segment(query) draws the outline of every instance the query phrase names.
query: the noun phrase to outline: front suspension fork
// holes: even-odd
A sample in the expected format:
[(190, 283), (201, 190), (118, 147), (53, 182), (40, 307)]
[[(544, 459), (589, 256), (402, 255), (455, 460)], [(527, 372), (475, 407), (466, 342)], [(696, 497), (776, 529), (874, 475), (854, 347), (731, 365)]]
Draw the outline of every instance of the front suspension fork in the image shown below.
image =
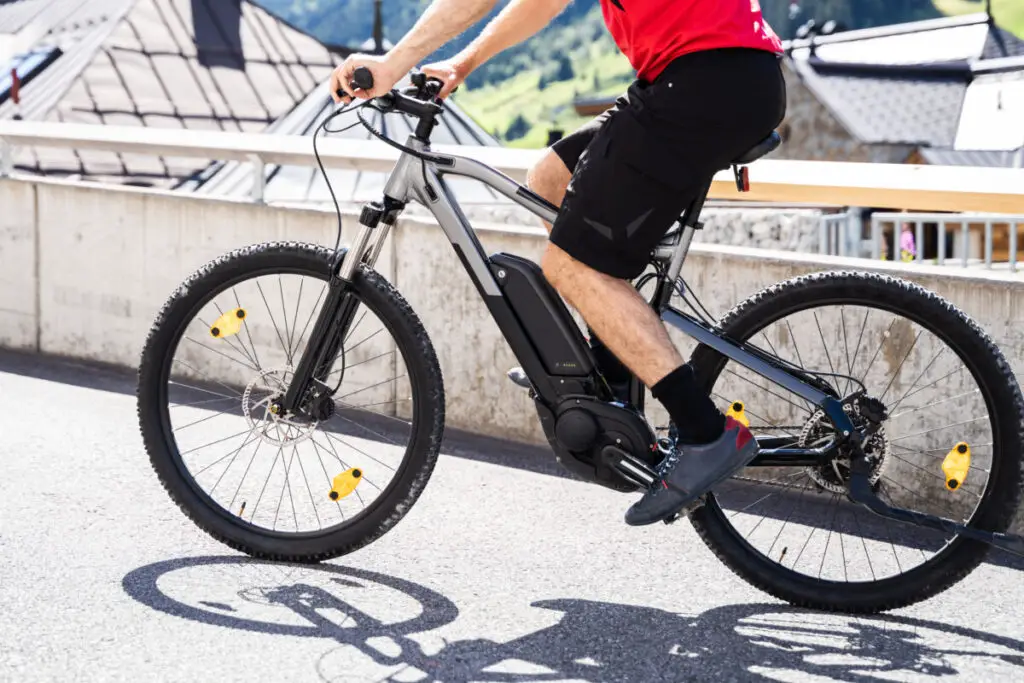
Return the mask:
[[(403, 206), (385, 199), (384, 206), (375, 202), (365, 207), (360, 217), (361, 228), (351, 250), (339, 249), (331, 263), (327, 296), (286, 392), (279, 405), (279, 413), (286, 415), (296, 415), (306, 412), (307, 396), (316, 383), (325, 384), (344, 342), (360, 301), (354, 294), (351, 284), (357, 269), (362, 263), (371, 267), (377, 260), (389, 231)], [(381, 230), (376, 229), (382, 223)]]

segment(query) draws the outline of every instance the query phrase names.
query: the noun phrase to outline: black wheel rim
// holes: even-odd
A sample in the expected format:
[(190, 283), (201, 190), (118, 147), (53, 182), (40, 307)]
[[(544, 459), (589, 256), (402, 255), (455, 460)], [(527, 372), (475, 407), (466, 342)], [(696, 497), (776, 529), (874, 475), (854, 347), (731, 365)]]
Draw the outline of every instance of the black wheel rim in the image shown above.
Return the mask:
[[(222, 363), (241, 362), (251, 374), (271, 370), (260, 382), (224, 382), (217, 373), (205, 373), (216, 389), (211, 389), (208, 382), (194, 382), (183, 390), (199, 391), (198, 402), (212, 399), (232, 406), (245, 398), (245, 388), (249, 388), (249, 421), (236, 430), (223, 431), (224, 442), (205, 441), (202, 447), (233, 444), (206, 462), (203, 473), (185, 461), (189, 455), (203, 449), (180, 447), (177, 437), (183, 428), (171, 413), (173, 374), (177, 353), (196, 325), (205, 329), (214, 326), (209, 317), (230, 313), (225, 293), (242, 309), (240, 286), (270, 275), (279, 298), (287, 303), (289, 290), (283, 278), (292, 275), (317, 285), (315, 293), (302, 286), (297, 301), (305, 300), (308, 310), (299, 303), (272, 322), (274, 333), (263, 332), (260, 337), (278, 339), (286, 357), (296, 364), (300, 347), (325, 296), (327, 272), (314, 272), (308, 268), (267, 266), (225, 280), (196, 300), (179, 319), (159, 374), (160, 418), (167, 447), (185, 482), (211, 511), (234, 525), (271, 537), (312, 539), (350, 527), (374, 512), (387, 498), (405, 474), (418, 425), (417, 414), (418, 379), (413, 371), (394, 372), (347, 393), (345, 383), (391, 357), (396, 365), (407, 366), (407, 358), (392, 323), (370, 298), (360, 297), (360, 304), (330, 379), (341, 380), (332, 416), (314, 427), (282, 426), (254, 436), (252, 408), (266, 409), (269, 391), (256, 392), (286, 381), (289, 375), (267, 359), (260, 338), (249, 328), (260, 316), (247, 314), (233, 344), (233, 358)], [(243, 495), (244, 473), (226, 505), (217, 493), (229, 482), (228, 472), (240, 462), (256, 463), (261, 445), (265, 451), (278, 447), (259, 493)], [(348, 403), (354, 397), (365, 396), (397, 379), (405, 381), (404, 391), (393, 396), (394, 414), (388, 415), (381, 410), (386, 402), (375, 400)], [(269, 319), (275, 310), (270, 291), (264, 287), (251, 310), (263, 307)], [(354, 487), (342, 486), (338, 497), (331, 496), (337, 476), (359, 469), (360, 476), (347, 478)], [(219, 422), (216, 415), (202, 415), (184, 423), (186, 427)], [(211, 491), (196, 478), (223, 468)], [(393, 451), (386, 457), (364, 446), (368, 439)], [(390, 334), (391, 352), (375, 350), (375, 344)], [(312, 512), (301, 513), (295, 506), (298, 495)], [(245, 404), (233, 417), (246, 421)], [(285, 452), (285, 445), (275, 446), (274, 440), (291, 444), (291, 453)], [(222, 358), (224, 354), (205, 350), (204, 356)], [(387, 480), (369, 473), (387, 471)], [(367, 320), (376, 324), (363, 336)], [(309, 436), (297, 441), (301, 430), (309, 430)]]

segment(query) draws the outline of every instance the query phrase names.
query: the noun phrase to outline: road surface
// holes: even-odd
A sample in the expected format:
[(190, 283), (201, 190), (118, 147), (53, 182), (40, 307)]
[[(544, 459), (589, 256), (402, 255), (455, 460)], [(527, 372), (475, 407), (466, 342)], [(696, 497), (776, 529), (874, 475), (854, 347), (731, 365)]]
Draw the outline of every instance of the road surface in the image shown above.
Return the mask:
[(531, 681), (790, 681), (953, 680), (1018, 681), (1024, 678), (1024, 575), (1012, 565), (984, 565), (958, 587), (938, 598), (884, 617), (859, 618), (803, 612), (775, 601), (738, 580), (706, 550), (687, 523), (633, 529), (621, 522), (629, 498), (560, 476), (543, 451), (456, 436), (449, 439), (425, 494), (401, 524), (368, 548), (318, 567), (296, 567), (251, 561), (214, 542), (191, 525), (166, 496), (149, 467), (136, 427), (132, 374), (0, 351), (0, 640), (0, 681)]

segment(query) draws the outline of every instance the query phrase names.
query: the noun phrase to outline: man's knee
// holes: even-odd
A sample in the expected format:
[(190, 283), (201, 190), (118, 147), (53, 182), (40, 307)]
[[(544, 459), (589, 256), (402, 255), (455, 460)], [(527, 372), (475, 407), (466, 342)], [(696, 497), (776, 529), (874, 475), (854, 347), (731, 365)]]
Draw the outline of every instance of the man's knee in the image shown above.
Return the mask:
[(572, 174), (560, 157), (549, 149), (536, 164), (531, 167), (527, 174), (527, 187), (556, 206), (560, 206)]

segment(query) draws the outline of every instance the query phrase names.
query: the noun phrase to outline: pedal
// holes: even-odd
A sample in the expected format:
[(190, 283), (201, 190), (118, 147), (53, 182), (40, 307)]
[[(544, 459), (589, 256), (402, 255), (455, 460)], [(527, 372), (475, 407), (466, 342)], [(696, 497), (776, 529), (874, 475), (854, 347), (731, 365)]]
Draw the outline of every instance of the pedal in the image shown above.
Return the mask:
[(667, 525), (672, 524), (679, 520), (679, 519), (688, 515), (695, 510), (705, 505), (706, 501), (706, 494), (701, 496), (696, 500), (683, 507), (678, 513), (662, 521)]
[(601, 458), (618, 472), (641, 488), (645, 489), (650, 487), (658, 478), (658, 474), (647, 464), (623, 450), (613, 445), (602, 448)]
[(530, 389), (532, 385), (526, 374), (521, 367), (516, 367), (511, 369), (507, 372), (507, 376), (513, 383), (522, 388), (526, 389)]

